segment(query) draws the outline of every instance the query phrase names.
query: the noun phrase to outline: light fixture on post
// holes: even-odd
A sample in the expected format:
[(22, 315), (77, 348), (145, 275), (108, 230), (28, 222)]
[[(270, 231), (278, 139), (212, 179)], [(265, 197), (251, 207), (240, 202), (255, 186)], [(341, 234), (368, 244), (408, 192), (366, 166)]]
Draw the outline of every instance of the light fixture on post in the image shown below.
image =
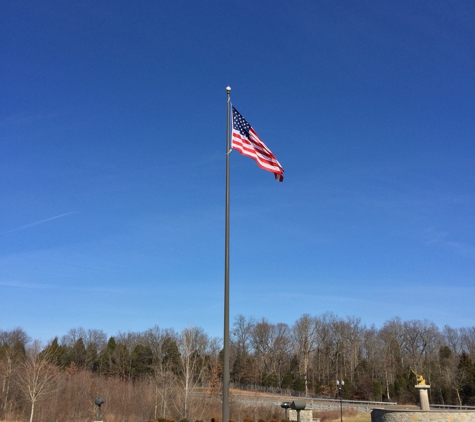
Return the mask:
[(105, 402), (102, 398), (98, 397), (94, 400), (95, 405), (97, 405), (98, 406), (97, 421), (101, 421), (101, 414), (100, 409), (101, 405)]
[(297, 422), (301, 422), (300, 417), (300, 411), (305, 409), (306, 405), (306, 403), (304, 400), (300, 400), (298, 401), (294, 401), (290, 403), (290, 408), (297, 411)]
[(340, 405), (340, 410), (341, 422), (343, 422), (342, 409), (342, 396), (341, 392), (342, 388), (344, 385), (344, 380), (337, 380), (336, 383), (337, 386), (339, 391)]
[(288, 420), (288, 409), (290, 408), (291, 404), (290, 402), (284, 402), (280, 404), (282, 405), (281, 406), (285, 411), (285, 420)]

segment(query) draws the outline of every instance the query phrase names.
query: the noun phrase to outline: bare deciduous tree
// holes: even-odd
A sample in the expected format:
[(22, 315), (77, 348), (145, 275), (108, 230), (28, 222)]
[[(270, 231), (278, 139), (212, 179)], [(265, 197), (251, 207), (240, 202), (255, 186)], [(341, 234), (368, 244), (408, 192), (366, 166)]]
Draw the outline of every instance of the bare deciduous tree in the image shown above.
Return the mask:
[(40, 343), (34, 342), (32, 346), (27, 352), (26, 360), (23, 364), (19, 375), (20, 387), (31, 406), (30, 417), (30, 422), (33, 422), (34, 413), (37, 402), (44, 399), (55, 390), (57, 380), (60, 374), (58, 367), (50, 363), (48, 353), (41, 353)]
[(315, 318), (305, 313), (301, 318), (297, 320), (292, 330), (292, 334), (294, 341), (295, 352), (299, 358), (300, 373), (304, 376), (305, 390), (305, 395), (308, 396), (308, 372), (311, 353), (316, 350), (317, 342), (317, 322)]
[(201, 328), (195, 327), (190, 327), (182, 330), (178, 343), (181, 363), (180, 374), (177, 378), (181, 400), (176, 400), (175, 405), (180, 412), (182, 418), (188, 418), (190, 411), (190, 402), (191, 396), (198, 385), (202, 382), (202, 378), (205, 368), (205, 358), (209, 342), (209, 338)]
[(19, 364), (25, 357), (25, 348), (30, 339), (25, 332), (20, 328), (17, 328), (10, 331), (0, 331), (0, 377), (2, 378), (1, 397), (0, 396), (1, 413), (3, 413), (3, 419), (5, 419), (9, 405), (11, 383), (15, 372), (18, 368)]

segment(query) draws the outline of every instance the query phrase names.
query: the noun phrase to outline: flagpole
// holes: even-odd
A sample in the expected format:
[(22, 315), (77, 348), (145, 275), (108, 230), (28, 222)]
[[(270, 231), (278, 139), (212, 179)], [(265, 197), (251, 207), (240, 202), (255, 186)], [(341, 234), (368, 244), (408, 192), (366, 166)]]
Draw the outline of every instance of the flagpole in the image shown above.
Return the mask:
[(226, 141), (226, 189), (225, 212), (225, 269), (224, 292), (224, 320), (223, 353), (223, 383), (222, 406), (222, 422), (229, 422), (229, 394), (230, 380), (229, 357), (229, 346), (230, 340), (229, 325), (229, 215), (230, 193), (230, 157), (231, 147), (230, 132), (231, 128), (230, 124), (231, 108), (230, 95), (231, 87), (226, 87), (227, 97)]

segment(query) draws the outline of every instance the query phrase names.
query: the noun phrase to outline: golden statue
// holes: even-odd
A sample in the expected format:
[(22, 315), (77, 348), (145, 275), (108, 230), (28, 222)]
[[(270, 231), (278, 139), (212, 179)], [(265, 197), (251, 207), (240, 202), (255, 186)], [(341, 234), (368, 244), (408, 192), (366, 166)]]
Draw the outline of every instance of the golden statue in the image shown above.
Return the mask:
[(424, 379), (422, 374), (417, 374), (411, 367), (411, 370), (414, 374), (416, 377), (417, 381), (417, 385), (425, 386), (426, 384), (425, 379)]

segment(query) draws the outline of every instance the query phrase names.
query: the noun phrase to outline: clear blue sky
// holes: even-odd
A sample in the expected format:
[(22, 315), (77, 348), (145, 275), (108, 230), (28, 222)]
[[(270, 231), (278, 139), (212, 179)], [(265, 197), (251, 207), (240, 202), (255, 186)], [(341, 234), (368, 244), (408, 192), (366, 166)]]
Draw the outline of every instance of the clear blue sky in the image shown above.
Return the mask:
[(283, 184), (238, 152), (231, 153), (231, 320), (238, 314), (293, 324), (303, 313), (361, 317), (363, 324), (379, 326), (397, 315), (403, 320), (427, 319), (441, 326), (463, 327), (475, 325), (475, 6), (474, 1), (332, 1), (328, 0), (278, 1), (97, 1), (4, 1), (0, 7), (0, 192), (0, 329), (24, 328), (30, 336), (45, 341), (78, 327), (102, 329), (108, 334), (149, 329), (152, 325), (179, 330), (193, 324), (213, 336), (222, 336), (223, 320), (226, 85), (232, 86), (231, 100), (281, 162), (286, 172)]

